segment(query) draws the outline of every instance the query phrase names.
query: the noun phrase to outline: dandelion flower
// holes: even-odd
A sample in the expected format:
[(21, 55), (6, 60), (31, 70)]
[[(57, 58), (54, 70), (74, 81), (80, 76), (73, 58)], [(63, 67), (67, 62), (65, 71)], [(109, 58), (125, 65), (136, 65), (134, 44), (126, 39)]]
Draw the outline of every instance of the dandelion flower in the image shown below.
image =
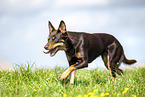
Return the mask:
[(128, 91), (123, 91), (123, 93), (126, 93)]
[(134, 97), (138, 97), (136, 95), (132, 95)]
[(103, 97), (106, 95), (103, 93), (101, 93), (100, 96)]
[(88, 95), (92, 95), (91, 96), (96, 94), (92, 92), (89, 92)]
[(109, 93), (105, 93), (105, 95), (109, 95)]
[(96, 97), (100, 97), (97, 95), (93, 96)]
[(63, 94), (63, 97), (67, 97), (67, 94)]
[(77, 97), (82, 97), (82, 95), (78, 95)]
[(94, 93), (98, 92), (98, 89), (96, 89), (92, 92)]
[(130, 89), (128, 88), (124, 88), (126, 89), (122, 92), (125, 93)]
[(125, 91), (128, 91), (129, 89), (130, 88), (125, 88)]
[(37, 91), (35, 88), (34, 91)]
[(90, 96), (88, 97), (98, 97), (100, 96), (92, 95)]
[(84, 97), (89, 97), (89, 95), (85, 94)]

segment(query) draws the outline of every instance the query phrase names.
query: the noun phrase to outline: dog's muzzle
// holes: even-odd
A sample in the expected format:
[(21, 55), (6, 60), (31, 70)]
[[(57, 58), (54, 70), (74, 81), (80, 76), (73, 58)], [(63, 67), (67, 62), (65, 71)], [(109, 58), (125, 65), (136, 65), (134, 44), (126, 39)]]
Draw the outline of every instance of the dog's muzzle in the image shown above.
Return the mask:
[(65, 44), (63, 43), (58, 43), (52, 44), (53, 43), (49, 44), (49, 46), (46, 45), (44, 48), (47, 50), (50, 50), (46, 52), (44, 51), (42, 51), (46, 54), (50, 53), (50, 55), (51, 57), (55, 55), (57, 52), (57, 51), (62, 50), (66, 50)]

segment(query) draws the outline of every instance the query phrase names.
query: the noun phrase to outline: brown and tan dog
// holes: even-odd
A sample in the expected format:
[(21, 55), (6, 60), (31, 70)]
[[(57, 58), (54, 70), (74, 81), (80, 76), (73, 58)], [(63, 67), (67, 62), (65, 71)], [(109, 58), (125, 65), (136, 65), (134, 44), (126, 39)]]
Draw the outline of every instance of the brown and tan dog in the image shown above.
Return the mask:
[(64, 22), (65, 21), (61, 21), (59, 27), (57, 31), (53, 26), (49, 20), (49, 33), (48, 42), (45, 46), (44, 48), (49, 51), (43, 53), (46, 53), (44, 54), (50, 53), (50, 56), (54, 56), (59, 50), (64, 50), (66, 54), (69, 64), (70, 67), (63, 73), (60, 79), (61, 80), (62, 80), (68, 77), (68, 76), (71, 72), (71, 77), (70, 84), (74, 84), (75, 71), (78, 69), (86, 67), (88, 67), (88, 63), (90, 63), (99, 56), (101, 55), (102, 58), (107, 69), (109, 69), (112, 79), (113, 81), (116, 76), (115, 72), (116, 73), (119, 75), (121, 75), (123, 73), (121, 69), (119, 69), (120, 63), (123, 62), (130, 65), (136, 62), (136, 60), (129, 60), (125, 57), (124, 53), (123, 48), (119, 42), (114, 36), (107, 34), (103, 33), (99, 33), (91, 34), (80, 32), (71, 32), (66, 30), (66, 26)]

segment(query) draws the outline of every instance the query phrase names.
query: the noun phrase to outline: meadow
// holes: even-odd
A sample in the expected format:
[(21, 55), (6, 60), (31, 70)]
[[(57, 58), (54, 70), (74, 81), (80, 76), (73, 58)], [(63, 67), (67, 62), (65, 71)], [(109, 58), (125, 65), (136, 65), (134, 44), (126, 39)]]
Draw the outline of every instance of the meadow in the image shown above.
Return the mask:
[(93, 69), (89, 70), (85, 69), (79, 70), (76, 73), (75, 84), (70, 86), (69, 81), (69, 77), (63, 81), (60, 81), (59, 78), (66, 68), (57, 68), (59, 67), (52, 69), (34, 69), (32, 68), (34, 64), (22, 64), (20, 65), (16, 65), (13, 71), (0, 71), (0, 97), (145, 97), (145, 68), (139, 68), (125, 69), (124, 71), (124, 75), (123, 77), (117, 76), (118, 77), (114, 80), (116, 81), (111, 81), (111, 78), (108, 70)]

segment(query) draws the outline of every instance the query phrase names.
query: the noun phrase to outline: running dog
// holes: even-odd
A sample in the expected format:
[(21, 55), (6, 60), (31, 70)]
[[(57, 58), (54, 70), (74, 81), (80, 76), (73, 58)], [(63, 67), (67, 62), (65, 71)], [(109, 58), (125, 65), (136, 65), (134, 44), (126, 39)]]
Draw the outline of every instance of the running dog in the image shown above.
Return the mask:
[(119, 42), (114, 36), (104, 33), (98, 33), (92, 34), (81, 32), (75, 32), (67, 31), (66, 28), (64, 21), (61, 21), (58, 29), (56, 30), (53, 26), (49, 20), (49, 32), (48, 43), (43, 47), (47, 50), (49, 51), (43, 53), (47, 54), (50, 53), (50, 56), (54, 56), (59, 50), (64, 50), (66, 54), (69, 64), (69, 68), (62, 74), (60, 80), (66, 79), (67, 78), (69, 74), (71, 74), (70, 83), (70, 84), (74, 84), (75, 73), (77, 69), (82, 69), (80, 68), (88, 67), (88, 63), (90, 63), (94, 60), (99, 56), (101, 55), (102, 58), (107, 69), (109, 69), (111, 76), (112, 80), (114, 81), (115, 76), (116, 78), (116, 72), (118, 75), (122, 75), (123, 73), (124, 72), (120, 69), (119, 68), (121, 62), (125, 63), (129, 65), (130, 65), (136, 62), (136, 60), (128, 60), (125, 56), (123, 49), (123, 48)]

